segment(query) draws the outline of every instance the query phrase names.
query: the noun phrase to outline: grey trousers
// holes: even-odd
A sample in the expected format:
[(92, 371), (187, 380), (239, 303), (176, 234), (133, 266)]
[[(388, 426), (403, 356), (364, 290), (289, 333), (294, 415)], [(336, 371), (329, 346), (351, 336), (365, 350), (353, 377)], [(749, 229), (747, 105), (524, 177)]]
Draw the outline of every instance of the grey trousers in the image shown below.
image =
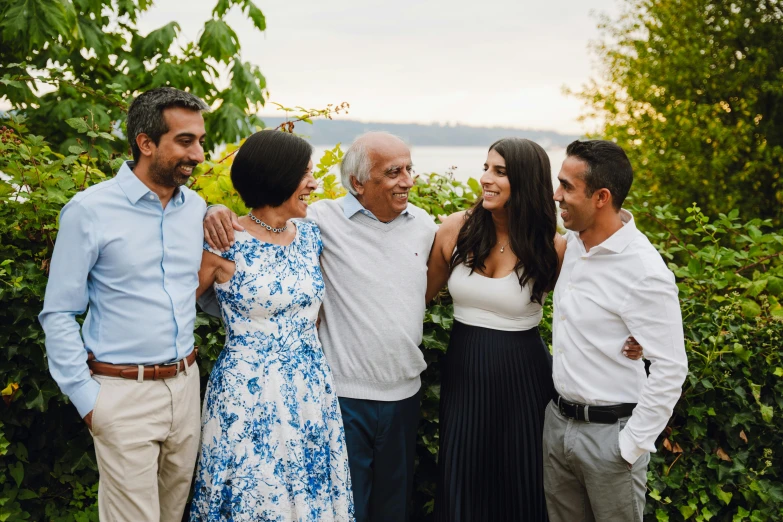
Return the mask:
[(627, 416), (614, 424), (599, 424), (573, 420), (562, 416), (554, 403), (550, 402), (546, 409), (543, 440), (544, 487), (550, 522), (642, 522), (646, 491), (648, 453), (640, 457), (631, 469), (621, 456), (619, 446), (619, 433), (627, 421)]

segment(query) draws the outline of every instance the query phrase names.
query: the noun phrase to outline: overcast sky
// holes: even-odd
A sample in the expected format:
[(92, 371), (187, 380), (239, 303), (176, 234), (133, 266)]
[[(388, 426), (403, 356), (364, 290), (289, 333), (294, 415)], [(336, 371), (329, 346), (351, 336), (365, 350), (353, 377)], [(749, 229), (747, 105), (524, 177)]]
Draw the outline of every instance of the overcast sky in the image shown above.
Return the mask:
[[(617, 14), (619, 7), (618, 0), (488, 0), (467, 3), (460, 0), (415, 1), (337, 0), (254, 0), (266, 15), (267, 31), (259, 33), (236, 7), (226, 19), (240, 37), (243, 60), (259, 65), (267, 80), (272, 102), (318, 108), (344, 101), (351, 103), (350, 118), (367, 121), (440, 123), (455, 122), (477, 125), (499, 125), (577, 133), (587, 130), (576, 120), (581, 110), (580, 101), (562, 94), (563, 86), (577, 88), (597, 73), (597, 66), (587, 44), (600, 36), (596, 27), (599, 13)], [(139, 24), (142, 35), (174, 19), (182, 26), (182, 39), (196, 39), (217, 0), (156, 0), (154, 7), (141, 17)]]

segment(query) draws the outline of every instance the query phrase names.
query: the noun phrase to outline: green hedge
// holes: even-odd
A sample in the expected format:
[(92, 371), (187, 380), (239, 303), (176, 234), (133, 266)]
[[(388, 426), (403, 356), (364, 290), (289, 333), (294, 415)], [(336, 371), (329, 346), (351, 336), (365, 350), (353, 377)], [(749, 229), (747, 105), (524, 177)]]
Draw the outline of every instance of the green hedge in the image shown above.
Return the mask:
[[(665, 207), (647, 208), (642, 204), (630, 208), (676, 274), (680, 290), (690, 370), (683, 396), (650, 464), (646, 520), (679, 520), (758, 521), (783, 519), (783, 420), (783, 363), (780, 355), (783, 333), (783, 309), (779, 301), (783, 292), (783, 237), (765, 221), (741, 221), (735, 210), (710, 221), (695, 205), (683, 212)], [(42, 137), (28, 135), (22, 119), (11, 119), (0, 132), (0, 170), (11, 179), (0, 182), (0, 384), (3, 400), (0, 409), (0, 522), (22, 520), (96, 520), (97, 473), (91, 439), (75, 411), (48, 375), (42, 332), (36, 318), (42, 306), (48, 265), (56, 232), (58, 211), (76, 192), (116, 171), (119, 160), (93, 144), (96, 136), (106, 140), (105, 131), (84, 120), (68, 121), (82, 139), (65, 157), (49, 149)], [(453, 316), (447, 294), (426, 312), (424, 348), (429, 367), (425, 374), (415, 499), (417, 520), (427, 520), (432, 509), (438, 440), (439, 356), (445, 351)], [(475, 183), (464, 185), (445, 175), (418, 179), (410, 199), (436, 217), (467, 207), (481, 190)], [(213, 162), (199, 168), (195, 187), (211, 202), (224, 201), (235, 209), (239, 205), (227, 177), (229, 161)], [(224, 332), (215, 320), (199, 314), (196, 331), (205, 375), (222, 347)], [(327, 168), (340, 160), (340, 147), (327, 153), (318, 170), (327, 197), (338, 197), (341, 190)], [(551, 305), (547, 304), (541, 330), (546, 340), (550, 340)]]

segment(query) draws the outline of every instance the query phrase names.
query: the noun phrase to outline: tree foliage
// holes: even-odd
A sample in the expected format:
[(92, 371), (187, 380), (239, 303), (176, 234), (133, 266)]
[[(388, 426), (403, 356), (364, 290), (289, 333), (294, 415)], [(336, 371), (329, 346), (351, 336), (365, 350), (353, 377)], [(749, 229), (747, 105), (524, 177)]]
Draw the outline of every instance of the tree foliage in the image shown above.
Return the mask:
[[(690, 369), (683, 396), (651, 462), (646, 520), (761, 521), (783, 519), (783, 360), (779, 348), (783, 342), (783, 231), (776, 230), (768, 220), (741, 221), (737, 210), (710, 219), (695, 205), (682, 212), (671, 206), (637, 206), (630, 207), (638, 217), (657, 224), (659, 231), (648, 234), (675, 273), (680, 291)], [(91, 438), (72, 407), (48, 374), (42, 331), (36, 318), (41, 309), (60, 208), (80, 189), (105, 179), (107, 170), (116, 170), (122, 158), (98, 143), (112, 126), (102, 127), (94, 120), (76, 118), (67, 123), (83, 144), (64, 155), (27, 129), (25, 119), (17, 114), (0, 127), (0, 170), (8, 176), (0, 182), (0, 389), (0, 520), (96, 520), (97, 473)], [(431, 520), (438, 444), (439, 357), (447, 348), (454, 310), (446, 293), (425, 314), (423, 349), (429, 366), (423, 377), (422, 421), (419, 431), (415, 501), (416, 521)], [(465, 185), (441, 174), (417, 177), (410, 200), (436, 217), (467, 208), (481, 191), (475, 184)], [(194, 175), (193, 187), (212, 203), (221, 202), (243, 211), (229, 178), (233, 147), (224, 156), (207, 161)], [(225, 333), (218, 320), (199, 314), (195, 327), (204, 379), (223, 346)], [(325, 154), (316, 170), (321, 187), (319, 198), (337, 198), (343, 193), (330, 169), (339, 162), (342, 152), (339, 146)], [(551, 340), (551, 304), (547, 302), (541, 328), (545, 340)]]
[[(232, 8), (241, 10), (259, 31), (265, 31), (265, 16), (252, 0), (218, 0), (197, 41), (183, 42), (179, 24), (171, 22), (144, 35), (138, 34), (137, 21), (152, 6), (152, 0), (0, 0), (0, 97), (9, 100), (15, 110), (24, 112), (31, 132), (44, 136), (61, 153), (76, 142), (66, 122), (69, 118), (89, 116), (110, 132), (116, 132), (118, 128), (108, 128), (109, 123), (124, 121), (124, 104), (118, 104), (107, 94), (119, 90), (127, 100), (140, 91), (166, 85), (189, 91), (205, 100), (214, 110), (205, 117), (210, 132), (208, 144), (234, 143), (264, 124), (255, 114), (266, 101), (266, 82), (258, 67), (242, 60), (240, 44), (235, 32), (225, 21), (225, 16)], [(124, 152), (127, 146), (120, 141), (98, 139), (97, 145)], [(223, 71), (228, 71), (228, 81), (223, 86), (218, 78)]]
[[(650, 463), (645, 521), (762, 521), (783, 519), (783, 304), (783, 233), (780, 229), (781, 89), (780, 9), (774, 0), (724, 4), (691, 0), (648, 2), (633, 0), (617, 26), (605, 25), (615, 41), (601, 48), (611, 84), (595, 84), (583, 93), (597, 115), (606, 117), (605, 133), (628, 150), (638, 173), (637, 186), (653, 191), (634, 195), (631, 208), (675, 274), (680, 291), (690, 368), (683, 395)], [(0, 277), (0, 522), (26, 520), (97, 520), (97, 473), (92, 441), (81, 420), (48, 374), (42, 331), (38, 323), (60, 209), (75, 193), (115, 172), (127, 147), (115, 136), (129, 97), (137, 91), (164, 84), (188, 88), (217, 108), (206, 121), (214, 143), (234, 142), (254, 131), (253, 104), (264, 100), (264, 84), (258, 70), (237, 60), (237, 36), (222, 20), (234, 5), (263, 30), (263, 14), (249, 1), (219, 0), (198, 41), (175, 47), (180, 28), (172, 23), (141, 38), (134, 30), (139, 15), (151, 5), (148, 0), (0, 0), (0, 90), (16, 107), (0, 127)], [(429, 366), (423, 377), (422, 421), (419, 431), (415, 500), (416, 520), (431, 519), (438, 443), (439, 357), (447, 348), (454, 310), (446, 293), (425, 314), (423, 349)], [(411, 201), (436, 217), (469, 207), (481, 190), (475, 182), (460, 184), (447, 175), (420, 176), (411, 190)], [(210, 159), (194, 173), (192, 187), (210, 202), (244, 210), (230, 182), (229, 169), (236, 145), (229, 145), (224, 154)], [(203, 377), (223, 347), (225, 333), (217, 320), (199, 314), (195, 325)], [(322, 157), (315, 171), (321, 187), (315, 199), (335, 198), (345, 193), (331, 170), (343, 156), (339, 145)], [(296, 108), (294, 120), (280, 127), (291, 132), (295, 123), (337, 112), (343, 105), (319, 111)], [(231, 92), (212, 86), (221, 63), (234, 73)], [(550, 341), (551, 304), (547, 302), (540, 332)], [(55, 90), (45, 93), (32, 91), (39, 76)], [(739, 215), (758, 216), (744, 222)]]
[(634, 186), (652, 191), (651, 203), (671, 203), (684, 209), (695, 200), (710, 214), (737, 207), (744, 214), (773, 219), (776, 224), (783, 223), (783, 17), (783, 4), (778, 0), (717, 1), (713, 0), (629, 0), (619, 19), (605, 19), (601, 25), (606, 39), (596, 47), (605, 74), (578, 93), (588, 106), (587, 115), (605, 123), (597, 135), (615, 140), (627, 151), (638, 176)]

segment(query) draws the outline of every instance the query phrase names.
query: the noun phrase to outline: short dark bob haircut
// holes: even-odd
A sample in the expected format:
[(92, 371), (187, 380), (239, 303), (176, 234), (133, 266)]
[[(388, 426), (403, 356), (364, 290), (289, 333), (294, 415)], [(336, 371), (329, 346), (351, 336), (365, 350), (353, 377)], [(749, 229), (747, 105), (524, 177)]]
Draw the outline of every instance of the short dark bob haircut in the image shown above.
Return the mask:
[(587, 166), (584, 178), (586, 186), (586, 194), (589, 198), (597, 190), (604, 188), (608, 189), (612, 195), (612, 203), (615, 210), (619, 211), (630, 190), (633, 180), (633, 171), (630, 161), (622, 148), (612, 141), (600, 140), (591, 140), (581, 141), (577, 140), (568, 145), (565, 155), (582, 160)]
[(313, 152), (312, 146), (302, 138), (285, 132), (273, 130), (263, 130), (251, 135), (240, 148), (231, 166), (231, 178), (233, 185), (248, 208), (258, 208), (267, 206), (276, 207), (281, 205), (293, 195), (304, 177)]

